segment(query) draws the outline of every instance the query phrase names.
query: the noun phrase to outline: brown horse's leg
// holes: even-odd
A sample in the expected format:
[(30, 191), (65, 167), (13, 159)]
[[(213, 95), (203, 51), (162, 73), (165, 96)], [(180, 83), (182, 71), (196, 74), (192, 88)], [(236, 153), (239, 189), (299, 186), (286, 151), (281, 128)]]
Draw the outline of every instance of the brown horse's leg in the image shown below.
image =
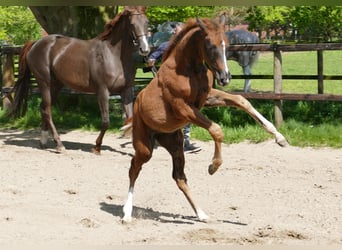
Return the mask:
[(177, 130), (176, 132), (169, 134), (160, 134), (156, 135), (156, 139), (157, 139), (161, 146), (165, 147), (167, 151), (171, 154), (173, 163), (173, 171), (172, 175), (174, 180), (175, 180), (178, 187), (183, 193), (193, 209), (197, 216), (200, 221), (207, 221), (209, 217), (202, 211), (203, 210), (196, 205), (190, 193), (189, 188), (187, 184), (187, 180), (186, 176), (184, 172), (184, 168), (185, 162), (183, 148), (183, 134), (181, 130)]
[[(133, 102), (134, 96), (133, 87), (128, 87), (123, 91), (121, 92), (120, 96), (121, 96), (123, 112), (123, 119), (125, 120), (131, 118), (133, 114)], [(134, 82), (134, 79), (132, 79), (132, 82)], [(127, 84), (128, 86), (128, 83)]]
[(154, 140), (148, 132), (148, 129), (141, 123), (137, 121), (139, 119), (138, 114), (135, 118), (134, 129), (135, 133), (133, 137), (133, 145), (135, 149), (135, 154), (131, 161), (131, 165), (129, 171), (129, 181), (130, 179), (128, 195), (127, 199), (123, 208), (124, 215), (122, 219), (122, 222), (126, 223), (130, 222), (132, 218), (133, 202), (133, 198), (134, 186), (140, 172), (143, 164), (147, 162), (152, 157), (152, 153), (154, 145)]
[(96, 140), (96, 144), (93, 148), (92, 151), (96, 154), (100, 154), (101, 150), (101, 147), (105, 133), (109, 126), (109, 93), (107, 89), (100, 89), (97, 93), (97, 98), (99, 106), (101, 112), (102, 124), (100, 133)]
[[(50, 127), (52, 135), (54, 140), (57, 145), (56, 148), (57, 152), (62, 152), (66, 149), (65, 148), (61, 141), (55, 126), (53, 122), (51, 111), (51, 108), (52, 100), (54, 100), (57, 95), (50, 92), (50, 88), (45, 86), (40, 85), (40, 89), (42, 98), (41, 106), (40, 106), (42, 118), (42, 137), (40, 142), (40, 146), (43, 148), (47, 147), (46, 146), (48, 133), (48, 128)], [(52, 89), (55, 90), (55, 88)]]
[(240, 95), (235, 95), (224, 92), (216, 89), (212, 89), (207, 98), (205, 105), (206, 107), (227, 106), (232, 106), (243, 110), (253, 117), (267, 132), (275, 136), (276, 142), (281, 146), (286, 146), (288, 143), (284, 136), (275, 128), (275, 126), (264, 117), (252, 106), (248, 100)]

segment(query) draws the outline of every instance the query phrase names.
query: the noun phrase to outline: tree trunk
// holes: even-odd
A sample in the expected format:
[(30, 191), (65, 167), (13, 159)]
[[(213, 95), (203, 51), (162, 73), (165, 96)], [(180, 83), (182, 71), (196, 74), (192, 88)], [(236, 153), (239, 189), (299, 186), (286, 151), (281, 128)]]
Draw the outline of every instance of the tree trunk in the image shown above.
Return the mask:
[(36, 19), (48, 34), (58, 34), (85, 39), (90, 39), (95, 37), (104, 30), (104, 25), (118, 13), (118, 6), (31, 6), (30, 8)]

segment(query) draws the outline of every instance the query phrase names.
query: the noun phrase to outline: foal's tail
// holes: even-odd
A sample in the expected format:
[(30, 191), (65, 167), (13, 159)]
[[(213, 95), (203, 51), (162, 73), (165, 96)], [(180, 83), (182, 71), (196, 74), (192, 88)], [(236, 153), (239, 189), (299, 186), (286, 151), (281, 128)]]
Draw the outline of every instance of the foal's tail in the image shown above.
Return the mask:
[(126, 120), (124, 126), (123, 125), (120, 129), (121, 132), (122, 130), (122, 134), (121, 137), (131, 137), (132, 133), (133, 118), (131, 117), (127, 119)]
[(27, 109), (28, 93), (29, 95), (30, 82), (31, 72), (27, 64), (26, 59), (27, 54), (29, 50), (30, 50), (34, 43), (33, 41), (28, 41), (23, 47), (20, 53), (19, 60), (19, 70), (18, 79), (13, 89), (10, 94), (14, 93), (14, 99), (12, 105), (11, 111), (9, 112), (8, 116), (19, 117), (24, 116), (26, 113)]

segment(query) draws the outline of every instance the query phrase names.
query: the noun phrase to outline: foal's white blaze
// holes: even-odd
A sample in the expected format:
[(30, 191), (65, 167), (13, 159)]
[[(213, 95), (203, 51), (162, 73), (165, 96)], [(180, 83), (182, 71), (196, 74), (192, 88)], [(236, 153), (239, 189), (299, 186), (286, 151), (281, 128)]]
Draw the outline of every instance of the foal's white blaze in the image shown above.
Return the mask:
[(124, 215), (123, 220), (125, 222), (130, 222), (131, 220), (132, 213), (133, 207), (133, 192), (134, 188), (132, 186), (129, 190), (127, 200), (123, 208)]
[(42, 145), (46, 145), (48, 141), (48, 131), (43, 131), (45, 130), (41, 131), (41, 139), (40, 140)]
[[(229, 70), (227, 62), (226, 53), (226, 44), (224, 40), (222, 40), (222, 50), (223, 48), (222, 55), (223, 58), (222, 59), (224, 63), (225, 67), (225, 71), (227, 75), (229, 74)], [(229, 82), (229, 79), (228, 80)]]

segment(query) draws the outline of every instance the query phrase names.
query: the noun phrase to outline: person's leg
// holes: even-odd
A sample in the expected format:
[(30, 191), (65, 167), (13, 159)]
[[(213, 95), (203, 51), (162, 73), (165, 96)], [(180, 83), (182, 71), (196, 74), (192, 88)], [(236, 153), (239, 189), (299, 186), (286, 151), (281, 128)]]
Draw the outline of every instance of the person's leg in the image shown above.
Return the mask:
[(193, 144), (190, 143), (190, 124), (188, 124), (183, 128), (184, 142), (183, 147), (185, 152), (197, 152), (201, 150), (201, 148), (193, 145)]

